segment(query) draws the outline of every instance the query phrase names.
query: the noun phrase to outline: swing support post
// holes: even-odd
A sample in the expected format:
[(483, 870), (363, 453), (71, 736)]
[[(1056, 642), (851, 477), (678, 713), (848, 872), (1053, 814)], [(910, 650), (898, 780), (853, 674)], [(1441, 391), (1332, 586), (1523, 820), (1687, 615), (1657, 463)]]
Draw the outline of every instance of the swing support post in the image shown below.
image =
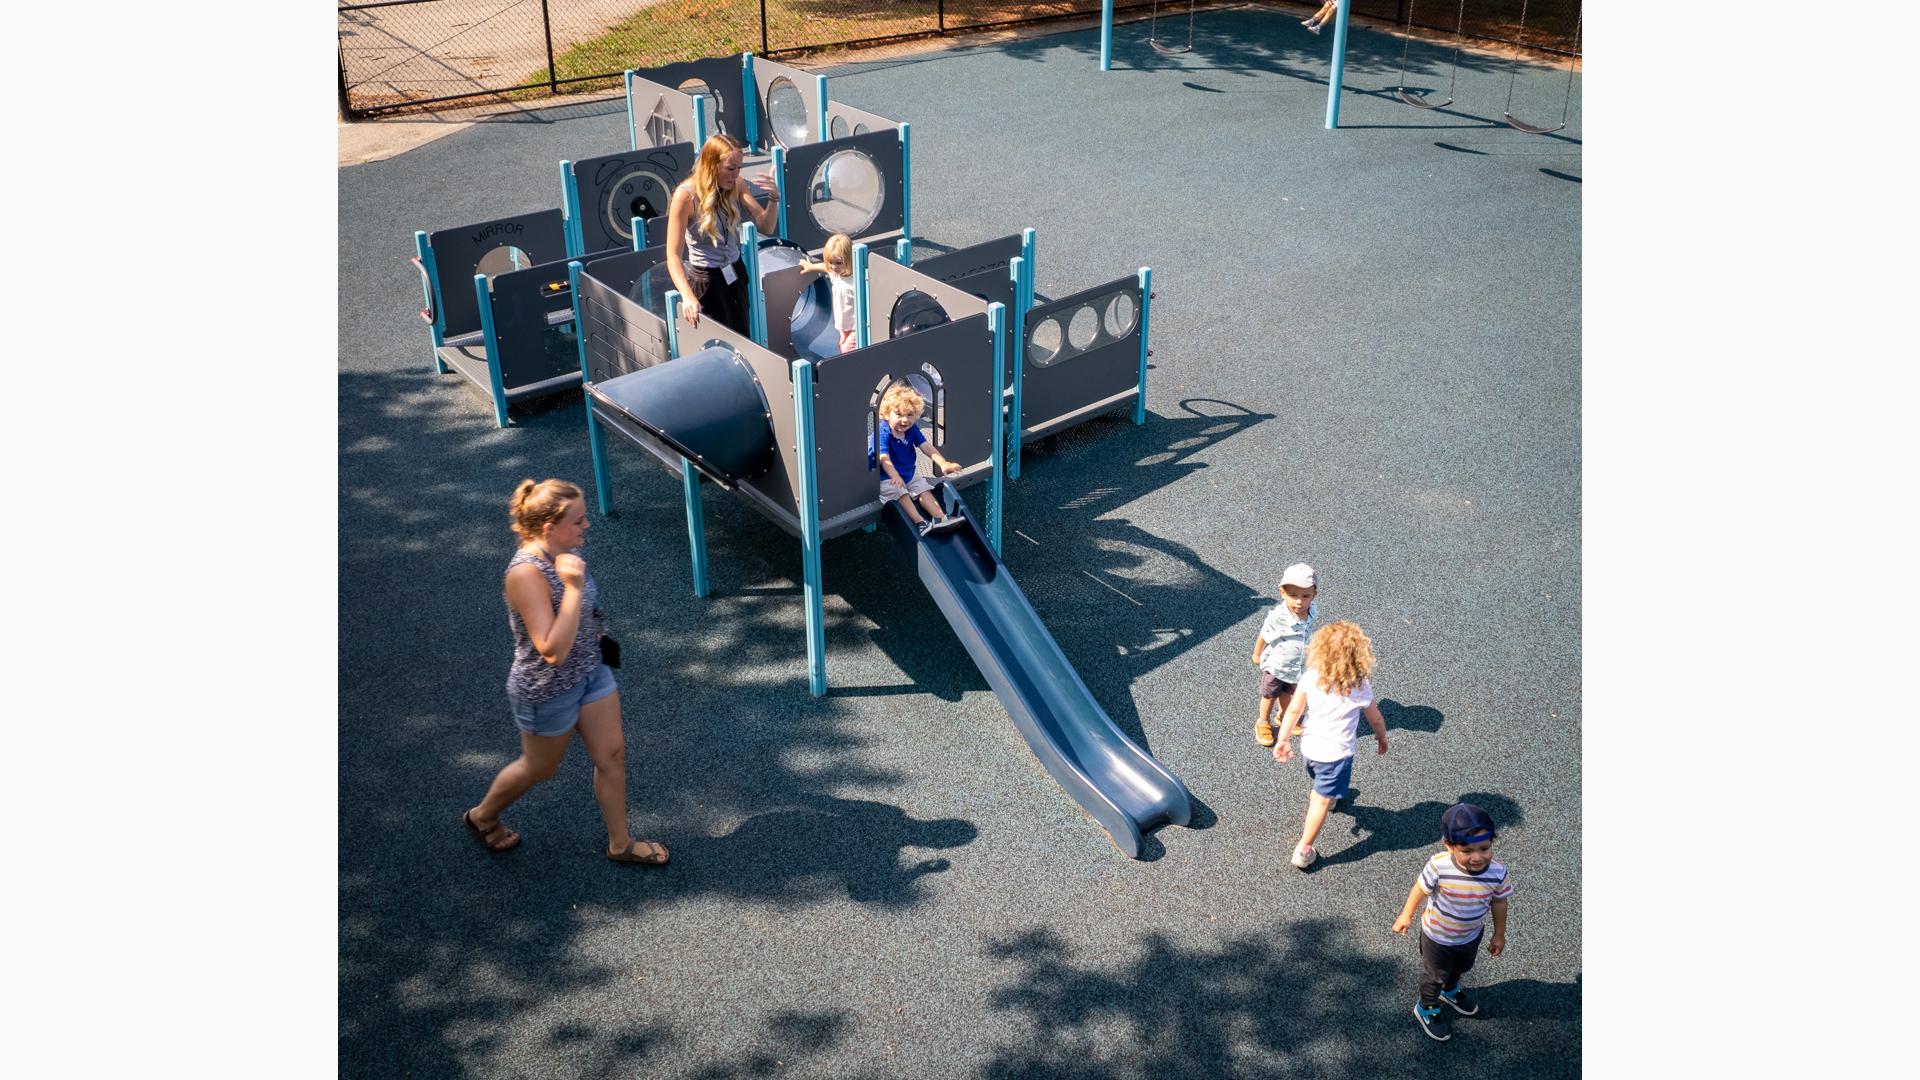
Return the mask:
[(1337, 10), (1335, 29), (1332, 46), (1332, 63), (1328, 84), (1328, 97), (1325, 127), (1329, 130), (1336, 130), (1339, 125), (1340, 96), (1344, 73), (1344, 64), (1350, 13), (1354, 0), (1341, 0)]

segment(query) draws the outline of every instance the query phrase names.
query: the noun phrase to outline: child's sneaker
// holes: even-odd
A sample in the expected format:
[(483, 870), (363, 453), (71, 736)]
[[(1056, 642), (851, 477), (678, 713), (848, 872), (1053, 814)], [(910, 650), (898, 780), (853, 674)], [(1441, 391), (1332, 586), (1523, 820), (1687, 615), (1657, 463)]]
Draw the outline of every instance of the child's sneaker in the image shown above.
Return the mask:
[(1318, 35), (1321, 31), (1321, 27), (1317, 25), (1312, 25), (1310, 24), (1305, 27), (1312, 33)]
[(1451, 991), (1443, 990), (1439, 992), (1440, 999), (1462, 1016), (1474, 1016), (1478, 1011), (1478, 1004), (1467, 993), (1463, 988), (1457, 987)]
[(919, 536), (923, 538), (929, 535), (935, 529), (935, 522), (929, 520), (923, 519), (917, 527), (917, 532)]
[(1429, 1037), (1439, 1041), (1448, 1041), (1451, 1035), (1450, 1022), (1443, 1010), (1436, 1006), (1430, 1011), (1424, 1008), (1416, 998), (1413, 1008), (1414, 1014), (1421, 1024), (1424, 1031)]
[(1295, 867), (1305, 870), (1317, 857), (1317, 852), (1311, 845), (1306, 846), (1297, 846), (1291, 858), (1291, 862)]
[(1267, 720), (1260, 720), (1256, 722), (1255, 735), (1257, 742), (1264, 747), (1273, 747), (1276, 742), (1276, 735), (1273, 727)]

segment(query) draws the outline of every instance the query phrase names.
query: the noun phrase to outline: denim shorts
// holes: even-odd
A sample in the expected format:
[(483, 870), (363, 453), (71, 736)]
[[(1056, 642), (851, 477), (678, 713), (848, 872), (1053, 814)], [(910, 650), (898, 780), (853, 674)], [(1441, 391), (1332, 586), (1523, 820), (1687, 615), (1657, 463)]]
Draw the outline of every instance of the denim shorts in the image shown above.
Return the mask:
[(522, 732), (542, 736), (562, 735), (570, 731), (578, 721), (580, 708), (614, 693), (618, 688), (612, 670), (603, 663), (588, 677), (572, 688), (546, 701), (536, 704), (529, 704), (509, 694), (508, 698), (515, 724)]
[(1308, 774), (1313, 779), (1313, 791), (1327, 798), (1337, 800), (1345, 796), (1350, 785), (1353, 760), (1352, 755), (1335, 762), (1317, 762), (1303, 757), (1302, 761)]

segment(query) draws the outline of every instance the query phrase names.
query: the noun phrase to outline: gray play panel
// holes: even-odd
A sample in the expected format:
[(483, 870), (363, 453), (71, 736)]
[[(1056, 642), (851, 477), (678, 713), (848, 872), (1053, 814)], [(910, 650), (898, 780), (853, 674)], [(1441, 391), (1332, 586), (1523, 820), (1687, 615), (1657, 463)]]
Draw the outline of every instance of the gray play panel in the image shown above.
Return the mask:
[[(1469, 55), (1449, 108), (1425, 113), (1395, 102), (1399, 40), (1355, 29), (1340, 133), (1323, 130), (1328, 43), (1280, 11), (1199, 14), (1194, 52), (1168, 59), (1147, 48), (1144, 24), (1118, 29), (1115, 72), (1099, 74), (1096, 31), (827, 72), (835, 99), (913, 124), (913, 220), (919, 256), (1036, 228), (1042, 305), (1153, 267), (1148, 424), (1103, 418), (1033, 444), (1008, 495), (1005, 563), (1117, 727), (1182, 777), (1196, 800), (1192, 825), (1152, 833), (1144, 862), (1121, 858), (1036, 761), (884, 529), (833, 538), (824, 549), (829, 696), (808, 697), (797, 542), (735, 495), (706, 488), (712, 597), (691, 596), (680, 480), (631, 442), (612, 448), (616, 517), (595, 517), (585, 554), (627, 658), (621, 677), (636, 833), (671, 845), (673, 864), (654, 871), (607, 863), (583, 752), (506, 816), (526, 841), (504, 858), (481, 852), (458, 823), (518, 744), (501, 696), (509, 643), (501, 596), (508, 493), (525, 476), (592, 480), (578, 390), (516, 405), (507, 429), (467, 378), (434, 374), (412, 255), (412, 234), (559, 205), (558, 163), (626, 150), (628, 118), (618, 105), (474, 127), (396, 158), (340, 172), (340, 1048), (342, 1076), (1346, 1077), (1573, 1076), (1580, 1070), (1580, 101), (1555, 137), (1500, 126), (1507, 69)], [(1332, 817), (1312, 873), (1285, 865), (1305, 805), (1305, 777), (1252, 742), (1252, 641), (1283, 565), (1299, 558), (1322, 571), (1321, 619), (1353, 618), (1373, 635), (1393, 753), (1356, 762), (1357, 805)], [(1496, 815), (1516, 885), (1509, 951), (1474, 970), (1486, 1013), (1433, 1044), (1408, 1015), (1419, 968), (1413, 944), (1387, 931), (1451, 801), (1469, 793)], [(1558, 116), (1565, 76), (1544, 69), (1521, 74), (1515, 112)], [(1428, 86), (1446, 87), (1451, 48), (1414, 46)]]

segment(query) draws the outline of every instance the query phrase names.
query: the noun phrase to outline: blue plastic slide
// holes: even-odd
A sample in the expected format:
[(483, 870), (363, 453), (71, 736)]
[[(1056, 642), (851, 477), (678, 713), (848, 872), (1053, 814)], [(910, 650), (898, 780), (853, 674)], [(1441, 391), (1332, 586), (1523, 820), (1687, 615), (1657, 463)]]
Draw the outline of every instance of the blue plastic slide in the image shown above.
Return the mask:
[(1187, 825), (1191, 815), (1189, 795), (1181, 781), (1115, 726), (1075, 671), (1016, 582), (990, 548), (969, 509), (947, 485), (941, 485), (966, 522), (963, 527), (919, 537), (896, 503), (890, 503), (883, 514), (894, 536), (914, 552), (918, 576), (1048, 772), (1128, 857), (1139, 858), (1143, 834), (1163, 824)]

